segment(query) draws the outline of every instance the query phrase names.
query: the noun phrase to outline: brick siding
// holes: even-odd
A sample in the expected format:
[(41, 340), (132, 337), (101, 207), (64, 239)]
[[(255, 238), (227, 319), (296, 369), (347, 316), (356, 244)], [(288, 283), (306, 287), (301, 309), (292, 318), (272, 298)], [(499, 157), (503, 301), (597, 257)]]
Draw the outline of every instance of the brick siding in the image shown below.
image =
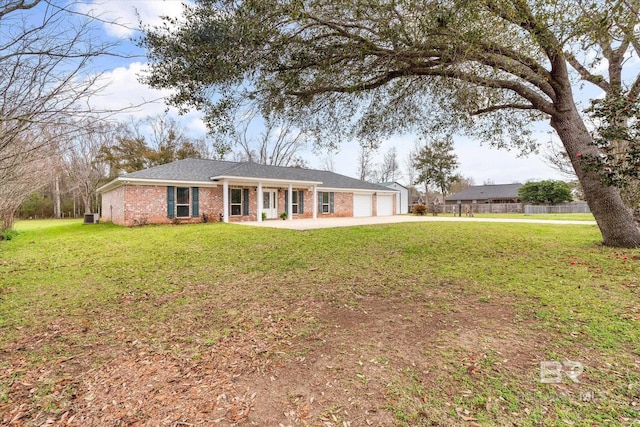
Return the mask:
[(102, 194), (102, 211), (101, 220), (104, 222), (112, 222), (116, 224), (125, 225), (124, 196), (126, 186), (122, 186)]
[[(162, 224), (173, 223), (173, 219), (167, 217), (167, 186), (139, 185), (123, 185), (102, 194), (102, 220), (125, 226), (131, 226), (149, 224)], [(199, 216), (195, 218), (178, 218), (177, 221), (182, 223), (201, 222), (205, 215), (210, 222), (218, 221), (223, 210), (223, 186), (214, 187), (199, 187)], [(353, 217), (353, 192), (334, 192), (334, 213), (317, 213), (318, 218), (325, 217)], [(229, 222), (250, 221), (257, 221), (257, 187), (239, 187), (231, 186), (228, 188), (249, 188), (249, 215), (229, 216)], [(317, 201), (313, 199), (313, 192), (306, 188), (293, 188), (294, 191), (304, 190), (304, 214), (294, 214), (293, 218), (313, 218), (313, 210), (317, 210)], [(285, 196), (286, 188), (281, 188), (278, 194), (278, 215), (285, 210)], [(374, 194), (373, 199), (373, 214), (376, 215), (376, 199)]]

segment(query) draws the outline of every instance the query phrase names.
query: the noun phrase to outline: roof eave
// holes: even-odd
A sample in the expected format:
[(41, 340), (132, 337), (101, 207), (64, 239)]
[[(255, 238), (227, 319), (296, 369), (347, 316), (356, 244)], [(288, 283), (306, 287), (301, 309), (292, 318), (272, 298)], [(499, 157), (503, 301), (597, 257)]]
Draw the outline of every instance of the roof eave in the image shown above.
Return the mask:
[(100, 193), (114, 189), (120, 186), (129, 184), (144, 185), (154, 185), (167, 186), (174, 185), (193, 186), (212, 187), (216, 187), (219, 183), (204, 181), (172, 180), (162, 179), (138, 178), (132, 178), (124, 176), (120, 176), (108, 183), (98, 188), (95, 192)]
[(285, 179), (275, 179), (271, 178), (251, 177), (237, 176), (223, 175), (218, 176), (214, 176), (210, 177), (210, 181), (219, 181), (228, 180), (237, 182), (241, 182), (256, 183), (260, 182), (264, 184), (295, 184), (307, 186), (319, 185), (323, 183), (320, 181), (297, 180)]
[(361, 188), (335, 187), (319, 187), (319, 189), (323, 190), (339, 192), (349, 192), (372, 193), (370, 194), (379, 193), (385, 193), (394, 194), (399, 192), (399, 190), (387, 189), (365, 189)]

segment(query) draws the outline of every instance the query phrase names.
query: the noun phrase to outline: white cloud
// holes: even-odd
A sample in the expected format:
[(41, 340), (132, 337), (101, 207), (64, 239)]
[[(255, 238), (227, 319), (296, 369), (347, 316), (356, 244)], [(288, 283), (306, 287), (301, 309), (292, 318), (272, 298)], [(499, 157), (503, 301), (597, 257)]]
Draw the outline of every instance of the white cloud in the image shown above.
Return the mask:
[[(119, 67), (104, 73), (101, 77), (101, 83), (107, 86), (102, 92), (91, 100), (91, 104), (95, 109), (113, 111), (124, 110), (119, 114), (114, 119), (125, 120), (128, 116), (138, 119), (165, 113), (167, 107), (164, 102), (164, 98), (170, 93), (166, 90), (156, 90), (138, 81), (139, 76), (144, 73), (146, 64), (134, 62), (125, 67)], [(202, 119), (202, 114), (196, 111), (180, 116), (175, 108), (170, 108), (168, 114), (183, 123), (193, 137), (201, 136), (208, 131)]]
[(520, 182), (523, 183), (529, 180), (554, 179), (564, 179), (559, 173), (545, 162), (537, 155), (531, 155), (527, 157), (518, 157), (518, 152), (514, 150), (510, 151), (484, 146), (472, 141), (456, 141), (456, 151), (461, 165), (459, 170), (463, 175), (473, 177), (477, 185), (489, 180), (497, 184)]
[[(134, 62), (125, 67), (118, 67), (103, 73), (100, 79), (100, 83), (105, 86), (100, 95), (92, 100), (92, 105), (98, 109), (117, 110), (125, 108), (134, 110), (130, 113), (134, 116), (148, 112), (155, 114), (160, 112), (165, 108), (162, 100), (169, 92), (152, 89), (138, 81), (139, 75), (143, 72), (145, 65), (139, 62)], [(144, 106), (136, 107), (141, 104), (145, 104)]]
[(178, 17), (182, 15), (183, 5), (191, 2), (176, 0), (99, 0), (89, 2), (81, 2), (76, 5), (76, 10), (81, 13), (97, 18), (104, 22), (105, 32), (111, 36), (122, 39), (133, 36), (139, 27), (140, 21), (145, 25), (160, 25), (162, 16)]

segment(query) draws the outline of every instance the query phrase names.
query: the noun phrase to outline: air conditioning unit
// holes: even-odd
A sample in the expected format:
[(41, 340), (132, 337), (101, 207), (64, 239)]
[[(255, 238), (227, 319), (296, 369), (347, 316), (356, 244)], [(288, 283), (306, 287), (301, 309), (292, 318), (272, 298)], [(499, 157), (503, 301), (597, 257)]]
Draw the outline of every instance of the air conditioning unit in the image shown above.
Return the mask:
[(98, 224), (99, 222), (100, 214), (98, 213), (85, 213), (84, 216), (84, 224)]

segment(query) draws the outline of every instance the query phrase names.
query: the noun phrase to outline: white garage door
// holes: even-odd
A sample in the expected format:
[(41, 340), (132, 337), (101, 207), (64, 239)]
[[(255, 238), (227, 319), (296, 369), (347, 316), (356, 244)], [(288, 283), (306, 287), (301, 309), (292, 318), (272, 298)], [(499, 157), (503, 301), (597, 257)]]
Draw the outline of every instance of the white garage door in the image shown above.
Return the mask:
[(382, 195), (378, 194), (377, 199), (377, 216), (389, 216), (393, 215), (393, 195)]
[(372, 199), (371, 195), (365, 194), (354, 194), (353, 207), (353, 217), (367, 217), (372, 216)]

